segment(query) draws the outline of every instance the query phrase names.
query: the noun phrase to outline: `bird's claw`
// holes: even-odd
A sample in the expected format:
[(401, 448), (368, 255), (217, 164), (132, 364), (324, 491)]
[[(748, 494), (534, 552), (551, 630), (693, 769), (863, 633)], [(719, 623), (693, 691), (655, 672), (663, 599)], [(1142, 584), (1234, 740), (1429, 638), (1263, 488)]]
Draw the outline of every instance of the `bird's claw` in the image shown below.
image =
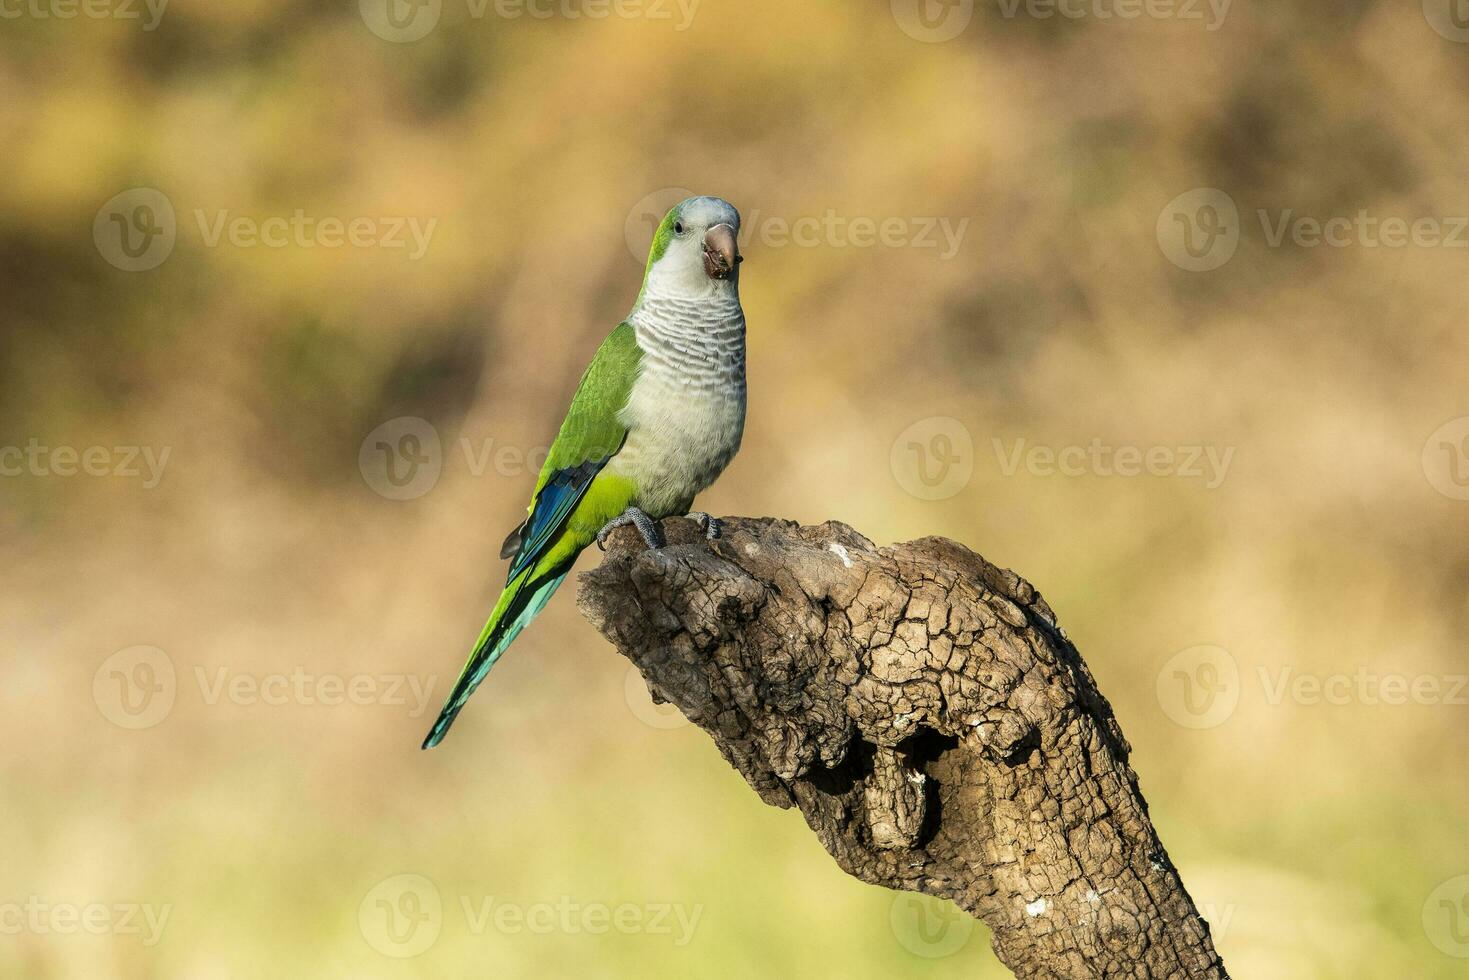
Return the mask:
[(691, 512), (685, 516), (697, 523), (703, 529), (706, 539), (713, 540), (720, 538), (722, 531), (722, 522), (708, 513), (702, 512)]
[(632, 525), (636, 527), (648, 548), (652, 550), (658, 550), (664, 547), (665, 541), (659, 527), (647, 514), (636, 508), (628, 508), (623, 514), (610, 521), (597, 533), (596, 540), (598, 546), (604, 553), (607, 549), (606, 541), (612, 532), (624, 526)]

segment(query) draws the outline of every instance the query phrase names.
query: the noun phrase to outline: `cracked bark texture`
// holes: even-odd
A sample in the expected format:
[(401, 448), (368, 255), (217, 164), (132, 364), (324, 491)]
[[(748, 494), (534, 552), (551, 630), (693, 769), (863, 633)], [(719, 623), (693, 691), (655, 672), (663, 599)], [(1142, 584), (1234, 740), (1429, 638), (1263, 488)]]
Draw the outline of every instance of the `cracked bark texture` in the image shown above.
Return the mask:
[(1027, 582), (956, 543), (936, 536), (880, 549), (843, 523), (807, 527), (772, 519), (726, 518), (721, 539), (707, 542), (689, 520), (667, 521), (668, 547), (649, 552), (634, 529), (618, 530), (600, 567), (581, 576), (579, 604), (586, 617), (638, 667), (656, 700), (671, 702), (706, 733), (767, 804), (798, 809), (841, 869), (863, 881), (950, 899), (991, 927), (995, 954), (1019, 978), (1226, 978), (1206, 925), (1157, 837), (1128, 758), (1130, 749), (1105, 698), (1044, 600)]

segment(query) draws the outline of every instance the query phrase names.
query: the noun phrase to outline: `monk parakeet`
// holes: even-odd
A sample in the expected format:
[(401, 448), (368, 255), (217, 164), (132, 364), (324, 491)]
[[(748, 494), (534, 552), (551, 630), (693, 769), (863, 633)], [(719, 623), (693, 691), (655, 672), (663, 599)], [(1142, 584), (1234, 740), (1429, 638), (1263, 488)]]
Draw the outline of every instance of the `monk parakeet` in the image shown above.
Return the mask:
[(525, 521), (506, 538), (500, 557), (511, 559), (507, 583), (453, 690), (422, 747), (438, 745), (486, 673), (559, 588), (579, 553), (594, 541), (601, 546), (612, 529), (634, 524), (651, 549), (664, 544), (658, 520), (685, 513), (698, 521), (710, 539), (719, 536), (719, 523), (707, 514), (689, 512), (696, 495), (716, 479), (740, 447), (746, 407), (745, 320), (739, 297), (738, 211), (723, 199), (695, 196), (670, 209), (655, 232), (641, 290), (629, 316), (603, 341), (580, 383), (538, 479)]

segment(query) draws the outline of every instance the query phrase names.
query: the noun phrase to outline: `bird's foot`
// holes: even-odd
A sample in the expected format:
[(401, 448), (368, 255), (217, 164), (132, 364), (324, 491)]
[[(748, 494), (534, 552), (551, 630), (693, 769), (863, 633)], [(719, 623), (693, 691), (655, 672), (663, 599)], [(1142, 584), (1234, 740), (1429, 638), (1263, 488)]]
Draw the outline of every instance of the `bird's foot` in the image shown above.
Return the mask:
[(661, 528), (655, 521), (642, 511), (634, 507), (629, 507), (623, 514), (609, 522), (598, 532), (596, 540), (599, 549), (606, 552), (606, 539), (616, 529), (629, 525), (635, 525), (649, 549), (658, 550), (664, 547), (665, 541)]
[(694, 520), (703, 530), (707, 539), (711, 540), (718, 539), (722, 533), (722, 522), (708, 513), (702, 512), (690, 512), (685, 516), (689, 519)]

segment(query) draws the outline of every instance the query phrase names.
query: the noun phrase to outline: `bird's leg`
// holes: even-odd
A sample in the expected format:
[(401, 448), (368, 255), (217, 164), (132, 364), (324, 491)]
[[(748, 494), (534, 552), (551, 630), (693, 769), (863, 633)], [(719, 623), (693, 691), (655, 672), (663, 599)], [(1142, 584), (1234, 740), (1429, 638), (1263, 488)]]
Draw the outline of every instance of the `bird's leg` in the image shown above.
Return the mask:
[(616, 529), (630, 524), (636, 526), (648, 548), (656, 551), (664, 547), (665, 541), (662, 531), (656, 522), (637, 507), (629, 507), (623, 514), (606, 524), (597, 534), (597, 542), (599, 549), (606, 551), (606, 539)]
[(689, 512), (686, 517), (696, 522), (703, 530), (707, 539), (713, 540), (719, 538), (722, 532), (722, 524), (720, 520), (705, 512)]

